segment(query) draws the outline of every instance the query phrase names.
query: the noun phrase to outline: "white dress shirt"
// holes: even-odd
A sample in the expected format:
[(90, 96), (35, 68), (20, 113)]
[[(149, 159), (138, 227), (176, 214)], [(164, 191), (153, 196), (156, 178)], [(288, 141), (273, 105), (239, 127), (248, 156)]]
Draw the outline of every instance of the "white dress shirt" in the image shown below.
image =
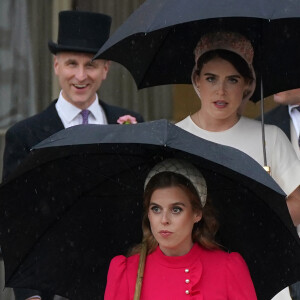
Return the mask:
[[(299, 106), (297, 105), (290, 105), (288, 106), (290, 117), (290, 126), (291, 138), (291, 142), (299, 159), (300, 159), (300, 149), (298, 143), (298, 141), (300, 133), (300, 112), (297, 110), (292, 108)], [(299, 226), (298, 224), (297, 229), (299, 235), (300, 237), (300, 224)]]
[(291, 142), (299, 159), (300, 159), (300, 151), (298, 143), (298, 141), (300, 133), (300, 112), (297, 110), (292, 108), (299, 106), (297, 105), (290, 105), (288, 106), (290, 117), (290, 126), (291, 138)]
[[(69, 128), (69, 127), (82, 124), (82, 115), (80, 114), (81, 110), (69, 102), (62, 96), (62, 92), (61, 91), (57, 102), (55, 105), (59, 116), (65, 128)], [(107, 120), (103, 109), (99, 103), (98, 96), (96, 93), (96, 98), (94, 102), (87, 108), (90, 112), (88, 119), (89, 124), (107, 124)]]
[(299, 136), (300, 132), (300, 113), (297, 109), (293, 109), (294, 107), (298, 107), (300, 105), (289, 105), (289, 112), (290, 116), (293, 121), (294, 126), (296, 131), (297, 136)]

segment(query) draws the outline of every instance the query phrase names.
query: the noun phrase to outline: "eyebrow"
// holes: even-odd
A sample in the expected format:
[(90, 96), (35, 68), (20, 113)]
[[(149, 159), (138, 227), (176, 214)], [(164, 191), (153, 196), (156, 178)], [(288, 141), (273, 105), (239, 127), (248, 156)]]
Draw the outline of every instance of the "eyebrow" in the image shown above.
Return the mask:
[(242, 76), (237, 74), (235, 74), (231, 75), (227, 76), (227, 77), (231, 77), (242, 78)]
[[(185, 204), (181, 202), (176, 202), (171, 204), (172, 206), (177, 205), (185, 206)], [(151, 205), (161, 206), (161, 205), (154, 203), (156, 202), (152, 202), (148, 205), (152, 206)]]
[(77, 63), (76, 59), (70, 58), (66, 60), (65, 63)]
[[(232, 77), (241, 78), (241, 76), (237, 74), (232, 74), (234, 75), (229, 75), (226, 77)], [(206, 73), (203, 75), (208, 76), (219, 76), (213, 73)]]

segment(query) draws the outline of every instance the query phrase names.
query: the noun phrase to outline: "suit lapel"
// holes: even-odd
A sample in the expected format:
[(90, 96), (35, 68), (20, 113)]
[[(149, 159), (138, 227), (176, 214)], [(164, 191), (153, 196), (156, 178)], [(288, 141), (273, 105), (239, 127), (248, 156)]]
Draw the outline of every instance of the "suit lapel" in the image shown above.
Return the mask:
[(288, 108), (288, 106), (282, 106), (284, 107), (280, 107), (280, 116), (279, 121), (277, 126), (281, 128), (286, 135), (287, 135), (289, 139), (291, 138), (290, 129), (290, 118)]
[[(49, 106), (43, 113), (43, 119), (47, 121), (41, 124), (41, 129), (46, 133), (50, 134), (49, 136), (65, 128), (57, 112), (55, 105), (57, 101), (57, 98), (56, 100), (52, 102)], [(103, 109), (107, 120), (108, 124), (116, 124), (116, 122), (119, 117), (118, 112), (117, 113), (115, 107), (111, 106), (100, 100), (99, 99), (99, 103)]]
[(41, 134), (48, 137), (57, 132), (64, 129), (64, 126), (59, 116), (58, 115), (55, 105), (57, 101), (58, 100), (54, 100), (50, 105), (43, 113), (42, 121), (43, 119), (44, 121), (41, 125)]
[(279, 105), (277, 107), (270, 111), (265, 114), (265, 122), (266, 124), (270, 124), (278, 126), (287, 136), (290, 140), (291, 135), (290, 130), (290, 118), (288, 108), (288, 106)]
[(99, 103), (103, 109), (105, 113), (108, 124), (116, 124), (119, 117), (120, 116), (116, 114), (115, 109), (113, 109), (113, 107), (100, 100), (99, 99)]

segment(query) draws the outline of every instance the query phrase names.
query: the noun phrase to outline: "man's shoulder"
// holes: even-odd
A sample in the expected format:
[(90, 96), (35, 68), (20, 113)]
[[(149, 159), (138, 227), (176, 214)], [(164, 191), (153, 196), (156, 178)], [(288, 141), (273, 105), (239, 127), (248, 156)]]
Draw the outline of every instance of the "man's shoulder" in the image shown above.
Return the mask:
[[(122, 107), (109, 104), (101, 100), (99, 100), (100, 105), (101, 105), (105, 112), (107, 118), (109, 123), (117, 123), (115, 119), (114, 121), (115, 117), (117, 119), (122, 116), (125, 115), (130, 115), (136, 118), (138, 122), (143, 122), (144, 120), (141, 114), (138, 113), (132, 110), (127, 109)], [(109, 122), (109, 120), (113, 120), (112, 122)]]
[(288, 107), (287, 105), (279, 105), (265, 114), (264, 117), (264, 123), (266, 124), (275, 125), (279, 127), (288, 137), (290, 140), (290, 117)]
[(99, 101), (101, 105), (104, 109), (107, 109), (119, 112), (126, 113), (131, 112), (133, 114), (139, 115), (138, 113), (131, 110), (127, 109), (123, 107), (118, 106), (109, 104), (101, 100), (99, 100)]
[(265, 123), (270, 124), (275, 124), (279, 121), (282, 122), (284, 117), (288, 120), (289, 120), (288, 106), (283, 105), (279, 105), (277, 106), (266, 113), (265, 113), (264, 117)]
[[(55, 101), (53, 101), (48, 107), (39, 113), (36, 114), (20, 121), (10, 127), (7, 132), (9, 133), (16, 132), (25, 132), (33, 129), (37, 126), (38, 127), (40, 127), (49, 122), (49, 118), (51, 118), (57, 114), (56, 112), (55, 105)], [(26, 132), (28, 133), (30, 133), (31, 132)]]

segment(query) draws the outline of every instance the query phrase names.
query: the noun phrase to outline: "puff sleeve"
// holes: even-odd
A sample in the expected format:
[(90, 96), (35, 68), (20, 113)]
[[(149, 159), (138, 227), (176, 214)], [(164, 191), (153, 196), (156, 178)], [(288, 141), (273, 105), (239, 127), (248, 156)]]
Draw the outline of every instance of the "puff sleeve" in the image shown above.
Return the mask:
[(129, 289), (127, 277), (126, 273), (127, 263), (127, 258), (124, 256), (117, 256), (112, 259), (112, 260), (110, 264), (108, 273), (107, 278), (107, 284), (106, 286), (104, 300), (115, 300), (120, 299), (125, 300), (129, 300)]
[(239, 253), (231, 253), (228, 255), (227, 268), (227, 272), (226, 276), (228, 292), (228, 299), (235, 300), (257, 300), (257, 299), (253, 283), (247, 266), (244, 260)]

